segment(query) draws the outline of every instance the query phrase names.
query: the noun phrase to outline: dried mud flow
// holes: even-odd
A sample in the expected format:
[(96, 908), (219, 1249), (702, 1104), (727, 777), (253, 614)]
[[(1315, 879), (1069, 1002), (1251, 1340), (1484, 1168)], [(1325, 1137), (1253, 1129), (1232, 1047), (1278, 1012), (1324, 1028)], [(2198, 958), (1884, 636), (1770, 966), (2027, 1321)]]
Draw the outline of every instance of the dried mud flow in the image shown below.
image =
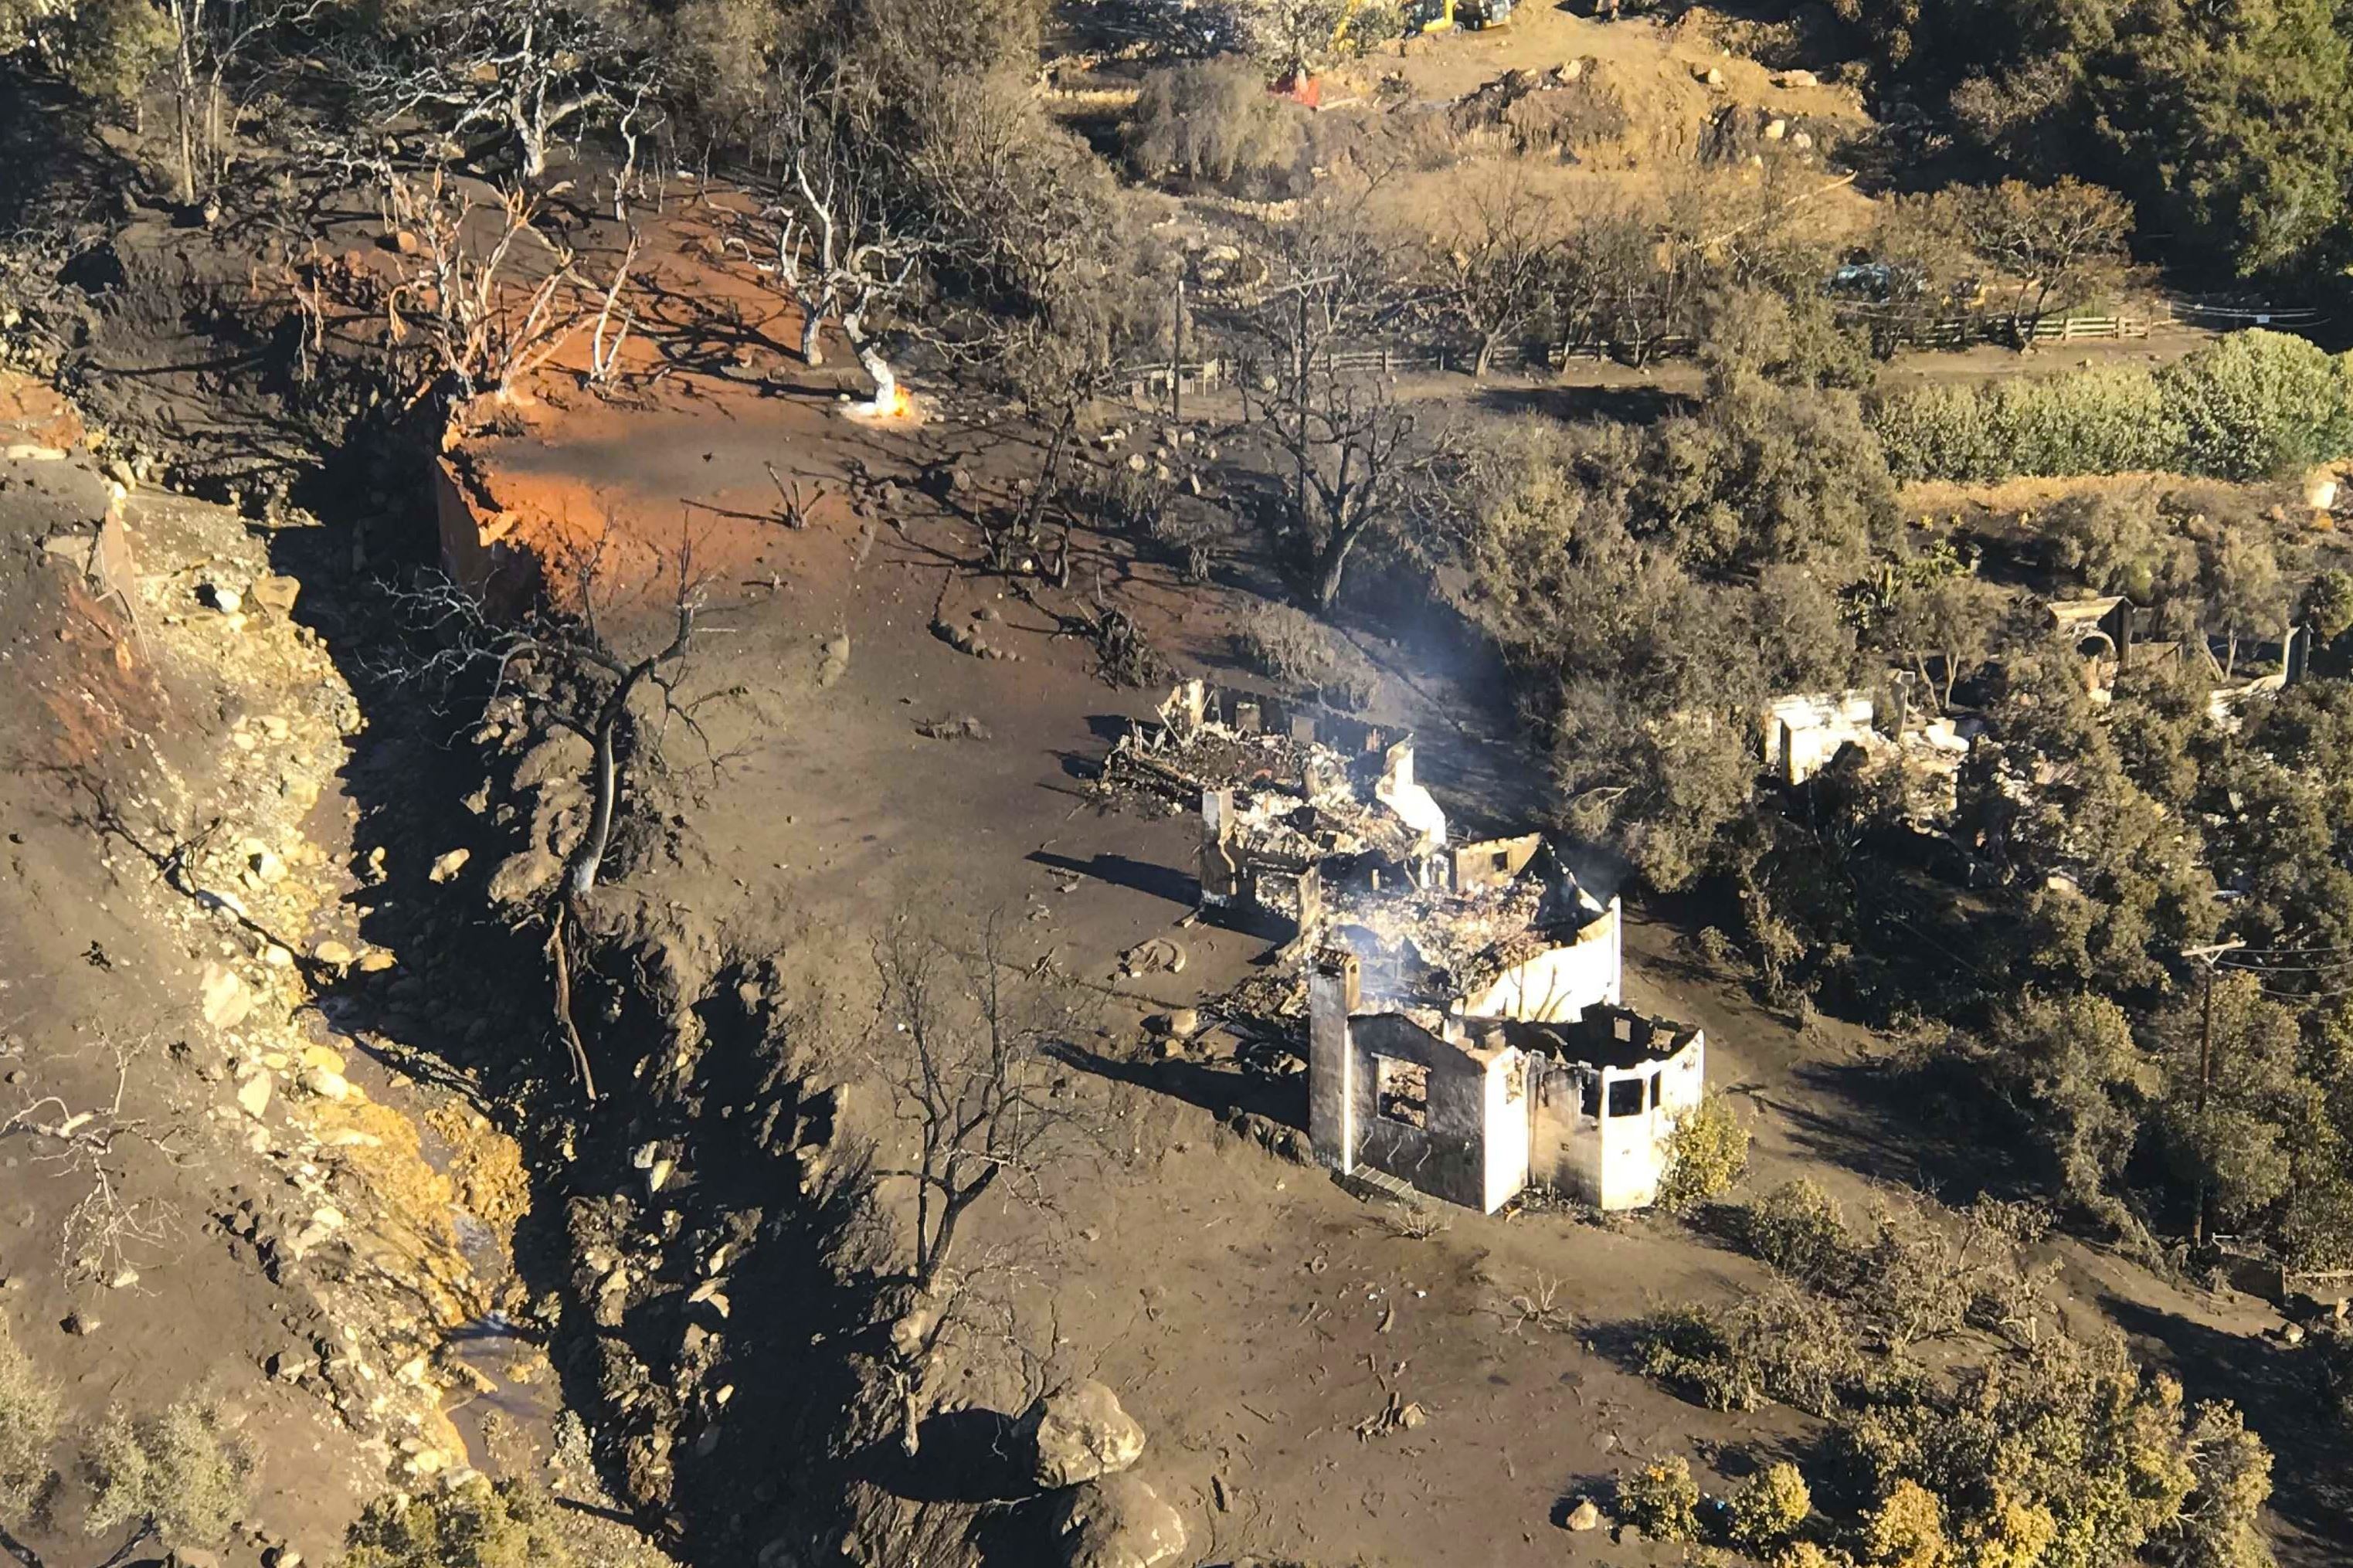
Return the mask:
[[(1304, 1097), (1285, 1040), (1218, 1001), (1274, 989), (1269, 942), (1193, 921), (1198, 832), (1180, 801), (1105, 813), (1093, 785), (1108, 745), (1159, 693), (1109, 685), (1087, 617), (1107, 602), (1186, 670), (1233, 677), (1238, 619), (1280, 587), (1263, 542), (1234, 524), (1255, 479), (1214, 407), (1180, 432), (1132, 407), (1083, 429), (1084, 464), (1166, 479), (1190, 520), (1228, 528), (1207, 583), (1149, 539), (1073, 529), (1068, 587), (992, 563), (979, 521), (1037, 471), (1045, 440), (1013, 407), (923, 384), (926, 422), (862, 427), (838, 417), (856, 370), (797, 363), (797, 321), (725, 255), (708, 201), (646, 226), (648, 300), (623, 389), (592, 390), (571, 363), (451, 445), (375, 378), (365, 311), (339, 316), (320, 355), (231, 237), (134, 217), (95, 251), (51, 340), (0, 396), (0, 1314), (83, 1420), (198, 1391), (217, 1401), (261, 1459), (254, 1505), (226, 1566), (328, 1561), (364, 1500), (471, 1471), (543, 1478), (608, 1563), (809, 1568), (818, 1563), (1044, 1563), (1057, 1500), (1004, 1462), (1018, 1415), (1050, 1379), (1101, 1378), (1145, 1435), (1134, 1471), (1184, 1523), (1187, 1563), (1665, 1563), (1669, 1550), (1561, 1522), (1634, 1456), (1686, 1452), (1712, 1492), (1809, 1438), (1794, 1415), (1702, 1411), (1640, 1375), (1611, 1331), (1661, 1304), (1760, 1289), (1763, 1267), (1697, 1229), (1641, 1216), (1596, 1226), (1555, 1209), (1398, 1225), (1297, 1160)], [(1057, 1089), (1104, 1108), (1104, 1150), (1045, 1205), (976, 1210), (967, 1244), (1008, 1279), (1000, 1334), (933, 1367), (913, 1460), (889, 1347), (921, 1306), (877, 1287), (883, 1227), (907, 1215), (852, 1202), (868, 1149), (897, 1134), (869, 1057), (876, 941), (907, 920), (968, 934), (994, 917), (1018, 966), (1072, 976), (1091, 1007)], [(603, 1095), (582, 1095), (554, 1009), (554, 885), (588, 826), (587, 747), (533, 716), (563, 673), (525, 663), (501, 700), (430, 679), (438, 642), (401, 595), (441, 560), (497, 545), (543, 569), (586, 544), (642, 584), (685, 541), (710, 581), (698, 728), (630, 772), (604, 882), (565, 918), (563, 973)], [(1939, 1153), (1876, 1099), (1862, 1029), (1768, 1013), (1657, 913), (1634, 910), (1627, 932), (1630, 1002), (1706, 1027), (1713, 1079), (1755, 1118), (1757, 1181), (1814, 1176), (1857, 1209)], [(1437, 625), (1351, 631), (1380, 673), (1377, 719), (1419, 736), (1419, 767), (1460, 826), (1525, 827), (1543, 792), (1490, 658)], [(2191, 1295), (2073, 1243), (2059, 1248), (2070, 1321), (2118, 1322), (2144, 1352), (2248, 1402), (2301, 1410), (2250, 1303)], [(1715, 102), (1706, 39), (1604, 29), (1553, 9), (1405, 63), (1427, 94), (1594, 56), (1651, 118), (1697, 129)], [(2326, 1563), (2342, 1500), (2301, 1483), (2319, 1442), (2281, 1421), (2283, 1560)], [(386, 240), (371, 217), (328, 225), (310, 279), (364, 297)], [(1846, 90), (1782, 89), (1744, 62), (1731, 72), (1739, 103), (1843, 113)], [(777, 472), (813, 498), (787, 527)], [(1182, 973), (1123, 958), (1181, 950)]]

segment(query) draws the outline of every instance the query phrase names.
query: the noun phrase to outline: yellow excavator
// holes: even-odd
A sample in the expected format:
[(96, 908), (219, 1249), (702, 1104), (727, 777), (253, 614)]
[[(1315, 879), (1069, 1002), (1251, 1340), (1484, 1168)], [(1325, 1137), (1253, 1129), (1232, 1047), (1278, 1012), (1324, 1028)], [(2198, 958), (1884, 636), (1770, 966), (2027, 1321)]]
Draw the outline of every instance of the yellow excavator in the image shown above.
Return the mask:
[[(1460, 26), (1469, 30), (1480, 30), (1507, 24), (1515, 0), (1408, 0), (1403, 8), (1404, 31), (1409, 37), (1434, 34)], [(1335, 35), (1344, 38), (1355, 16), (1366, 0), (1352, 0)]]
[[(1405, 37), (1417, 38), (1459, 27), (1474, 34), (1485, 28), (1498, 28), (1511, 19), (1512, 0), (1405, 0)], [(1332, 32), (1332, 42), (1345, 42), (1357, 13), (1373, 0), (1348, 0), (1348, 9)]]

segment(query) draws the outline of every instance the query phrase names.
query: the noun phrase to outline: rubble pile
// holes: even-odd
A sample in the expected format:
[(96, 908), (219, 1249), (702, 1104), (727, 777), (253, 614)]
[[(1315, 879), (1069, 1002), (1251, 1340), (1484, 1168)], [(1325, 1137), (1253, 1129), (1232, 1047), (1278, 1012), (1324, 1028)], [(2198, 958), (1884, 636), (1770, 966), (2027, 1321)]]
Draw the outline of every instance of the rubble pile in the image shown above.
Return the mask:
[[(1505, 971), (1530, 960), (1557, 942), (1549, 891), (1541, 879), (1529, 878), (1461, 893), (1442, 889), (1379, 890), (1367, 888), (1336, 892), (1326, 907), (1326, 923), (1363, 962), (1368, 986), (1380, 994), (1436, 998), (1461, 995), (1482, 988)], [(1598, 918), (1602, 908), (1580, 889), (1577, 894)]]
[[(1384, 776), (1393, 771), (1387, 731), (1335, 713), (1307, 708), (1290, 709), (1267, 697), (1212, 689), (1198, 679), (1179, 683), (1151, 724), (1135, 724), (1115, 742), (1093, 787), (1097, 799), (1170, 815), (1201, 809), (1205, 793), (1228, 789), (1233, 794), (1232, 833), (1245, 852), (1311, 864), (1336, 856), (1373, 855), (1401, 862), (1428, 849), (1429, 827), (1410, 821), (1382, 795)], [(1358, 743), (1349, 752), (1323, 737)]]
[(1559, 63), (1542, 72), (1513, 68), (1461, 97), (1448, 110), (1449, 127), (1457, 136), (1472, 142), (1483, 137), (1499, 138), (1522, 153), (1558, 149), (1573, 151), (1621, 135), (1629, 123), (1620, 93), (1598, 78), (1598, 60), (1588, 57)]

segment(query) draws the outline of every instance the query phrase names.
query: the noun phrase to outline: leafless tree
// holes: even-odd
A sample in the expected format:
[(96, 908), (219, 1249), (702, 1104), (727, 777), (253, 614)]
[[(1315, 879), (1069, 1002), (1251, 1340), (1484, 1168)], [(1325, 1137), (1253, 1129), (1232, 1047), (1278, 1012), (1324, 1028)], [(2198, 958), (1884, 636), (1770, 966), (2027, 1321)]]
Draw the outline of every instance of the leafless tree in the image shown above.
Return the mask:
[[(633, 227), (598, 310), (591, 345), (590, 381), (600, 384), (609, 381), (618, 367), (620, 352), (635, 324), (634, 313), (620, 303), (628, 286), (628, 272), (639, 250), (640, 239)], [(617, 307), (621, 317), (617, 326), (613, 321)]]
[(2021, 347), (2031, 345), (2035, 329), (2047, 313), (2083, 303), (2122, 279), (2133, 218), (2132, 208), (2112, 192), (2068, 177), (2046, 187), (2014, 180), (1957, 197), (1957, 210), (1971, 249), (2013, 281), (2010, 326), (2014, 341)]
[(175, 122), (180, 202), (187, 205), (212, 202), (235, 163), (237, 130), (251, 107), (248, 93), (256, 79), (248, 68), (257, 46), (273, 33), (311, 21), (325, 10), (329, 0), (160, 0), (174, 36), (169, 60)]
[(1351, 342), (1383, 331), (1415, 303), (1407, 263), (1380, 232), (1365, 221), (1362, 192), (1303, 214), (1278, 241), (1279, 283), (1266, 290), (1249, 324), (1261, 353), (1261, 376), (1273, 386), (1249, 399), (1250, 417), (1270, 434), (1283, 457), (1288, 519), (1309, 541), (1313, 602), (1327, 612), (1336, 601), (1350, 555), (1367, 533), (1402, 502), (1414, 478), (1430, 468), (1434, 448), (1416, 439), (1418, 421), (1398, 400), (1389, 375), (1372, 368), (1351, 368), (1345, 357)]
[(1059, 1334), (1047, 1334), (1042, 1351), (1024, 1323), (1020, 1295), (1046, 1277), (1035, 1237), (968, 1237), (963, 1222), (989, 1194), (1050, 1215), (1055, 1205), (1054, 1174), (1104, 1147), (1096, 1112), (1053, 1051), (1076, 1032), (1079, 994), (1044, 964), (1018, 966), (1006, 951), (1000, 922), (993, 916), (980, 930), (977, 951), (961, 951), (901, 920), (874, 946), (881, 994), (861, 1054), (885, 1089), (912, 1158), (874, 1167), (877, 1183), (906, 1182), (913, 1187), (914, 1210), (883, 1371), (900, 1405), (902, 1448), (913, 1455), (929, 1388), (951, 1343), (987, 1363), (1009, 1351), (1034, 1394)]
[(785, 92), (769, 132), (785, 170), (774, 197), (749, 224), (753, 236), (733, 242), (793, 300), (802, 314), (801, 355), (811, 367), (823, 364), (823, 328), (837, 321), (873, 385), (870, 413), (892, 414), (901, 406), (896, 376), (870, 332), (878, 317), (908, 298), (926, 246), (893, 223), (882, 172), (863, 126), (860, 97), (839, 81), (822, 89), (793, 86)]
[(137, 1278), (137, 1258), (164, 1245), (171, 1235), (170, 1213), (160, 1199), (136, 1195), (137, 1178), (131, 1167), (132, 1158), (153, 1156), (175, 1166), (185, 1162), (176, 1129), (158, 1129), (144, 1119), (125, 1115), (123, 1102), (133, 1065), (146, 1042), (100, 1035), (99, 1043), (112, 1056), (117, 1078), (109, 1100), (75, 1110), (61, 1095), (25, 1093), (17, 1109), (0, 1122), (0, 1142), (21, 1137), (30, 1145), (32, 1168), (84, 1188), (62, 1226), (58, 1267), (68, 1282), (129, 1283)]
[(586, 0), (430, 0), (406, 49), (370, 59), (357, 69), (358, 83), (379, 124), (417, 115), (459, 137), (479, 127), (496, 126), (512, 142), (521, 178), (533, 184), (544, 177), (550, 149), (561, 132), (584, 127), (600, 117), (630, 115), (632, 131), (639, 130), (659, 84), (660, 58), (623, 26), (617, 10)]
[(433, 370), (425, 385), (446, 384), (458, 403), (487, 391), (504, 400), (513, 397), (519, 383), (560, 353), (592, 316), (596, 328), (593, 373), (600, 381), (612, 368), (605, 333), (626, 292), (638, 247), (634, 234), (601, 295), (583, 278), (575, 252), (539, 227), (536, 200), (519, 187), (482, 195), (438, 170), (421, 179), (390, 173), (381, 190), (386, 232), (404, 237), (404, 276), (385, 298), (391, 336), (405, 342), (413, 325), (418, 328)]
[(1310, 591), (1317, 610), (1328, 613), (1336, 603), (1353, 551), (1376, 527), (1397, 515), (1419, 479), (1433, 469), (1444, 443), (1420, 437), (1416, 414), (1398, 404), (1391, 379), (1377, 371), (1336, 371), (1310, 361), (1287, 388), (1257, 400), (1257, 416), (1284, 455), (1290, 521), (1305, 534), (1310, 549)]
[(1567, 346), (1585, 345), (1622, 354), (1638, 367), (1649, 363), (1661, 341), (1684, 324), (1700, 287), (1688, 249), (1669, 243), (1657, 222), (1638, 209), (1620, 205), (1591, 214), (1570, 226), (1560, 248), (1556, 307)]
[(990, 1193), (1043, 1206), (1052, 1202), (1048, 1175), (1091, 1146), (1068, 1070), (1050, 1051), (1074, 1029), (1078, 1013), (1071, 993), (1039, 969), (1021, 969), (1008, 956), (997, 918), (983, 926), (977, 952), (957, 952), (938, 938), (898, 921), (878, 943), (874, 953), (881, 993), (864, 1053), (890, 1094), (894, 1115), (913, 1142), (912, 1163), (877, 1170), (877, 1178), (912, 1183), (916, 1210), (911, 1242), (911, 1281), (920, 1292), (938, 1292), (969, 1210)]
[(697, 565), (692, 534), (682, 524), (679, 542), (639, 574), (613, 570), (616, 530), (611, 518), (596, 542), (573, 552), (546, 592), (519, 616), (501, 616), (480, 595), (440, 577), (398, 595), (411, 629), (411, 648), (382, 673), (453, 696), (472, 682), (487, 710), (512, 705), (537, 727), (567, 730), (589, 743), (590, 820), (565, 868), (559, 899), (549, 914), (549, 950), (556, 973), (554, 1009), (585, 1094), (596, 1099), (594, 1073), (573, 1011), (565, 919), (572, 904), (594, 891), (609, 852), (625, 785), (635, 770), (662, 764), (673, 728), (693, 739), (707, 767), (720, 770), (733, 755), (716, 748), (703, 720), (712, 708), (743, 697), (740, 685), (688, 692), (712, 577)]
[[(633, 765), (659, 760), (673, 726), (695, 740), (708, 765), (729, 760), (712, 744), (703, 719), (712, 707), (742, 696), (741, 687), (687, 692), (713, 576), (698, 565), (693, 534), (682, 525), (677, 544), (659, 552), (649, 568), (634, 573), (617, 569), (617, 523), (610, 516), (596, 540), (565, 555), (535, 604), (512, 619), (497, 616), (480, 595), (440, 577), (400, 595), (420, 651), (403, 658), (391, 674), (455, 691), (470, 675), (488, 674), (487, 704), (516, 700), (536, 723), (579, 734), (591, 747), (591, 824), (566, 867), (565, 890), (575, 900), (593, 890), (608, 851), (625, 778)], [(650, 692), (654, 710), (640, 716), (638, 699)]]
[(1497, 345), (1535, 327), (1552, 304), (1561, 242), (1552, 203), (1542, 198), (1516, 171), (1476, 184), (1454, 212), (1452, 228), (1434, 237), (1430, 262), (1433, 283), (1443, 310), (1468, 329), (1477, 344), (1473, 374), (1484, 378)]

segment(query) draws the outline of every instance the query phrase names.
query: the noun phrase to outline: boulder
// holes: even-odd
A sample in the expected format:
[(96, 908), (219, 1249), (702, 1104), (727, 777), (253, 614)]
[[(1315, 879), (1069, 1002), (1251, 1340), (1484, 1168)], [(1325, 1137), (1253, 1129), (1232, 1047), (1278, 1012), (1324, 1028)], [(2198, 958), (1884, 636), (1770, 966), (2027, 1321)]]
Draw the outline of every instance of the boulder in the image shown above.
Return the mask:
[(301, 584), (298, 579), (280, 574), (265, 574), (255, 579), (249, 586), (249, 594), (253, 600), (281, 616), (290, 616), (300, 593)]
[(1072, 1489), (1064, 1495), (1057, 1534), (1060, 1563), (1067, 1568), (1151, 1568), (1177, 1560), (1186, 1549), (1187, 1533), (1181, 1515), (1149, 1485), (1133, 1475), (1114, 1475)]
[(446, 883), (459, 872), (470, 858), (470, 850), (463, 846), (443, 853), (433, 861), (428, 870), (428, 879), (435, 884)]
[(1565, 1522), (1569, 1531), (1582, 1532), (1598, 1529), (1602, 1522), (1603, 1516), (1596, 1503), (1590, 1498), (1580, 1500), (1567, 1514)]
[(586, 773), (594, 757), (593, 748), (586, 739), (570, 731), (554, 731), (532, 747), (518, 763), (512, 782), (516, 790), (529, 790), (556, 780), (576, 782)]
[(488, 894), (494, 903), (505, 904), (527, 902), (552, 886), (560, 875), (564, 867), (556, 856), (546, 849), (532, 848), (519, 852), (501, 862), (489, 882)]
[(200, 989), (201, 1012), (206, 1023), (217, 1028), (233, 1029), (246, 1018), (252, 1006), (252, 994), (237, 974), (221, 964), (207, 964)]
[(1141, 1456), (1146, 1442), (1143, 1429), (1126, 1414), (1114, 1392), (1100, 1381), (1083, 1379), (1064, 1384), (1041, 1396), (1023, 1417), (1023, 1432), (1035, 1447), (1034, 1478), (1039, 1486), (1050, 1489), (1067, 1488), (1127, 1469)]

